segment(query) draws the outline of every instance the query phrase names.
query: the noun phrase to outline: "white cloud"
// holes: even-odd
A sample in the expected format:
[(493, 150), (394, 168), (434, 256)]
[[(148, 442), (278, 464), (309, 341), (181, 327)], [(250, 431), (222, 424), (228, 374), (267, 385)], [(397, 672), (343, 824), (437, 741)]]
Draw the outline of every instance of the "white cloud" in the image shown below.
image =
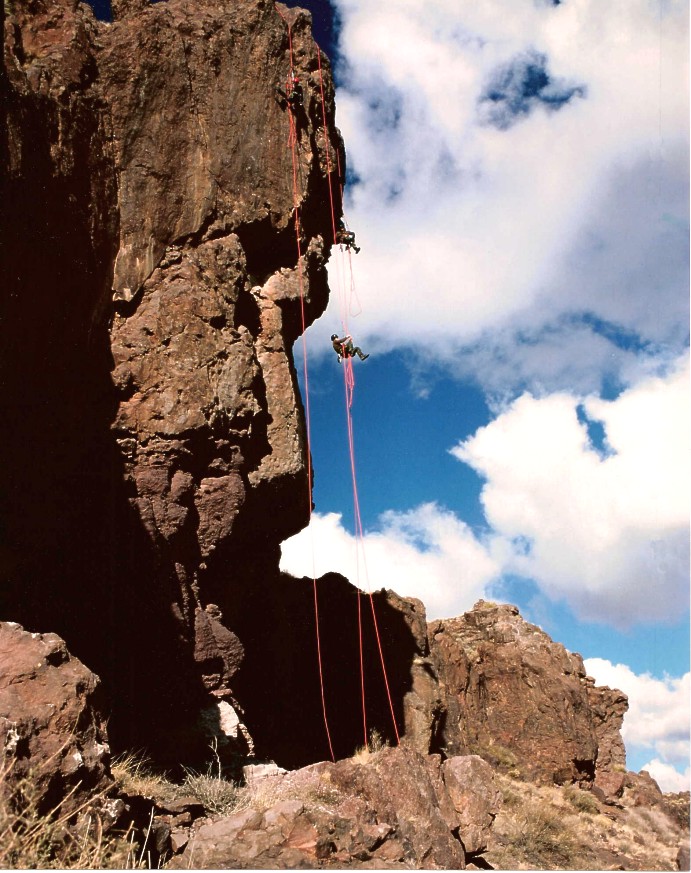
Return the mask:
[(399, 595), (418, 598), (424, 602), (428, 619), (455, 616), (470, 608), (483, 593), (487, 584), (498, 575), (499, 566), (469, 528), (452, 513), (433, 504), (424, 504), (407, 512), (387, 512), (380, 517), (380, 530), (366, 532), (360, 541), (343, 528), (341, 514), (313, 514), (310, 526), (282, 544), (281, 569), (296, 576), (320, 576), (327, 572), (338, 571), (363, 590), (374, 590), (384, 587), (393, 588)]
[[(563, 324), (563, 317), (584, 310), (657, 343), (680, 343), (679, 325), (685, 323), (688, 156), (687, 3), (673, 0), (661, 6), (644, 0), (575, 0), (552, 7), (529, 0), (488, 0), (482, 3), (430, 0), (421, 6), (402, 0), (336, 0), (343, 23), (340, 48), (344, 57), (344, 85), (337, 94), (338, 119), (359, 184), (352, 186), (348, 218), (363, 248), (353, 262), (364, 315), (349, 327), (374, 351), (416, 346), (450, 361), (462, 347), (481, 341), (484, 349), (494, 349), (492, 337), (503, 331), (503, 349), (517, 330), (530, 329), (538, 340), (518, 348), (523, 359), (545, 357), (543, 328)], [(478, 99), (496, 68), (529, 51), (545, 55), (548, 74), (556, 81), (586, 86), (587, 94), (554, 112), (540, 105), (506, 131), (479, 123)], [(348, 318), (339, 311), (339, 294), (333, 294), (330, 312), (312, 328), (322, 340)], [(485, 355), (463, 360), (481, 380), (491, 371)], [(579, 369), (613, 366), (608, 361), (584, 355)], [(568, 369), (555, 363), (551, 371), (568, 385)], [(347, 281), (332, 264), (332, 286)], [(526, 362), (523, 373), (528, 379), (540, 369)], [(558, 358), (559, 346), (547, 351)]]
[[(633, 749), (652, 750), (656, 757), (642, 768), (648, 770), (664, 791), (689, 790), (690, 718), (690, 699), (691, 673), (677, 678), (666, 676), (661, 680), (647, 673), (637, 674), (624, 664), (613, 664), (606, 659), (590, 658), (585, 661), (586, 670), (599, 684), (622, 690), (629, 697), (629, 709), (624, 718), (622, 734), (629, 755)], [(686, 766), (684, 776), (677, 768)]]
[(506, 549), (504, 569), (536, 580), (541, 589), (554, 600), (566, 600), (580, 617), (626, 626), (636, 622), (663, 620), (677, 615), (688, 603), (689, 553), (689, 446), (691, 442), (691, 415), (688, 402), (689, 376), (688, 360), (683, 362), (666, 378), (647, 379), (610, 402), (589, 397), (582, 403), (589, 418), (601, 422), (610, 454), (603, 457), (590, 442), (586, 426), (578, 420), (579, 398), (563, 392), (540, 398), (525, 393), (493, 421), (451, 451), (486, 479), (481, 498), (487, 519)]

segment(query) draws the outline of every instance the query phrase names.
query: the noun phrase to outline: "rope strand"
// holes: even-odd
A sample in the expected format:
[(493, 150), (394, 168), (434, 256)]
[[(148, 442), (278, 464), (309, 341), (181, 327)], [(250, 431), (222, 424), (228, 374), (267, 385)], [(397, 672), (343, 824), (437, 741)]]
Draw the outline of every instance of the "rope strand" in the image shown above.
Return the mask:
[[(307, 462), (308, 496), (308, 514), (311, 521), (312, 514), (312, 488), (313, 482), (311, 452), (311, 415), (310, 411), (307, 346), (305, 337), (306, 325), (306, 318), (304, 300), (304, 286), (302, 266), (301, 233), (298, 178), (299, 170), (297, 151), (297, 132), (295, 119), (289, 106), (289, 121), (290, 125), (289, 144), (291, 148), (292, 162), (294, 217), (298, 263), (297, 269), (300, 298), (301, 324), (302, 328), (303, 372), (305, 391), (306, 446)], [(318, 594), (318, 589), (314, 564), (314, 542), (312, 538), (313, 580), (313, 594), (317, 656), (322, 710), (324, 724), (331, 760), (335, 762), (335, 758), (327, 713), (320, 629)], [(291, 79), (293, 78), (293, 55), (291, 27), (276, 5), (276, 10), (287, 26), (288, 33)]]

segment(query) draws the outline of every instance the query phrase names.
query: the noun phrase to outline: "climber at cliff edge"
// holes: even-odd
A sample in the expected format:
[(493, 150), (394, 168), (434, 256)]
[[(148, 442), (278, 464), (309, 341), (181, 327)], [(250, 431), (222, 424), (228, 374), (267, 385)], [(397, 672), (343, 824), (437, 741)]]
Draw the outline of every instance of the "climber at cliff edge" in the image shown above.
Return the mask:
[(303, 105), (304, 98), (303, 89), (298, 77), (293, 72), (287, 88), (287, 101), (292, 110), (294, 111)]
[(351, 335), (346, 335), (342, 338), (338, 338), (337, 333), (331, 336), (332, 345), (337, 354), (339, 364), (343, 358), (351, 358), (356, 355), (362, 360), (366, 360), (370, 354), (363, 354), (362, 350), (358, 346), (354, 346)]

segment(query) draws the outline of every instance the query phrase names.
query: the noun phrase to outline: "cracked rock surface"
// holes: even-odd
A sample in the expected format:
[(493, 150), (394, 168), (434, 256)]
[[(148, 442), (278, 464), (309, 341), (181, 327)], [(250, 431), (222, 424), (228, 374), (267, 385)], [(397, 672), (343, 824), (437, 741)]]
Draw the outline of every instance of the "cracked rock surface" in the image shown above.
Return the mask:
[[(330, 180), (340, 209), (340, 181), (327, 175), (343, 148), (335, 123), (329, 61), (321, 56), (327, 127), (324, 131), (318, 52), (308, 13), (262, 0), (168, 0), (164, 3), (124, 0), (114, 3), (114, 23), (101, 23), (77, 0), (15, 0), (5, 6), (4, 149), (4, 272), (8, 277), (6, 340), (2, 345), (8, 407), (6, 495), (0, 508), (9, 547), (4, 562), (3, 613), (37, 629), (53, 628), (100, 674), (116, 706), (110, 726), (117, 745), (153, 746), (165, 758), (159, 728), (166, 724), (171, 756), (208, 740), (208, 708), (223, 703), (243, 715), (231, 685), (244, 657), (233, 628), (234, 592), (242, 589), (255, 551), (277, 577), (279, 542), (308, 523), (309, 505), (305, 425), (292, 358), (292, 342), (326, 308), (328, 293), (324, 263), (331, 245)], [(288, 26), (291, 32), (292, 62), (303, 82), (306, 102), (292, 121), (283, 93), (290, 65)], [(200, 619), (215, 604), (214, 632)], [(219, 740), (230, 744), (218, 717)]]

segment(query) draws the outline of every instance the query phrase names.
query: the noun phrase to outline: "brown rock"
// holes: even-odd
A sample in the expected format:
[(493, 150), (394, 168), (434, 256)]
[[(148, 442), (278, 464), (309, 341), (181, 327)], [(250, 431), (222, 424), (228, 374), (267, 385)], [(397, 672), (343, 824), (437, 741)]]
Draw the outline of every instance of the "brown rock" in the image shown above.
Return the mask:
[(198, 610), (195, 616), (195, 640), (194, 657), (203, 675), (205, 686), (208, 690), (223, 691), (228, 692), (232, 678), (240, 667), (243, 656), (243, 648), (236, 635), (226, 629), (220, 621), (222, 616), (215, 605), (209, 604), (205, 610)]
[[(238, 673), (239, 653), (227, 651), (249, 577), (259, 568), (278, 580), (279, 542), (307, 524), (310, 504), (304, 419), (292, 358), (292, 342), (325, 309), (328, 293), (324, 263), (330, 247), (332, 189), (340, 212), (340, 180), (326, 176), (343, 147), (335, 123), (329, 61), (322, 56), (323, 96), (309, 14), (258, 0), (170, 0), (152, 5), (142, 0), (116, 0), (112, 25), (97, 23), (88, 7), (73, 0), (13, 0), (4, 33), (3, 119), (3, 226), (7, 337), (3, 336), (4, 407), (8, 410), (0, 511), (9, 524), (2, 586), (4, 612), (33, 627), (54, 626), (101, 677), (115, 705), (110, 726), (117, 746), (147, 746), (153, 754), (174, 761), (208, 752), (196, 725)], [(280, 94), (292, 62), (306, 88), (295, 151), (289, 146), (290, 114)], [(219, 602), (228, 622), (196, 627), (209, 601)], [(299, 165), (297, 194), (293, 188), (293, 153)], [(301, 207), (298, 248), (293, 208)]]
[(502, 804), (501, 793), (495, 783), (492, 768), (480, 757), (473, 755), (447, 759), (442, 766), (443, 780), (454, 807), (460, 818), (459, 834), (467, 854), (475, 854), (486, 850), (491, 825)]
[(624, 776), (624, 799), (628, 805), (648, 807), (657, 806), (663, 802), (664, 796), (657, 783), (647, 771), (643, 770), (638, 773), (627, 772)]
[(113, 19), (118, 20), (143, 11), (150, 7), (150, 0), (111, 0), (111, 8)]
[(609, 772), (605, 771), (597, 774), (593, 789), (598, 791), (598, 796), (605, 802), (609, 802), (621, 797), (623, 792), (626, 780), (626, 774), (621, 772)]
[(553, 641), (541, 629), (522, 620), (516, 607), (482, 602), (459, 618), (434, 622), (429, 627), (431, 657), (440, 680), (447, 717), (441, 740), (448, 754), (473, 752), (503, 769), (545, 781), (566, 782), (581, 780), (592, 783), (602, 741), (602, 775), (619, 762), (623, 747), (618, 731), (627, 701), (620, 692), (592, 688), (592, 680), (587, 679), (581, 658)]
[(596, 687), (590, 679), (587, 684), (588, 700), (598, 745), (598, 751), (596, 763), (595, 785), (603, 792), (606, 799), (610, 800), (620, 797), (624, 787), (626, 768), (626, 752), (621, 733), (623, 719), (628, 707), (628, 699), (622, 692), (605, 687)]
[[(308, 324), (327, 305), (323, 243), (318, 234), (330, 226), (325, 157), (303, 137), (298, 153), (305, 238), (299, 263), (293, 223), (293, 172), (287, 109), (276, 96), (290, 66), (286, 26), (272, 4), (251, 2), (220, 5), (214, 1), (171, 0), (138, 14), (135, 7), (103, 35), (99, 60), (100, 83), (111, 113), (115, 156), (120, 184), (120, 238), (113, 279), (116, 298), (130, 304), (119, 309), (111, 330), (115, 383), (120, 397), (114, 428), (125, 461), (125, 478), (137, 491), (130, 501), (157, 552), (175, 566), (171, 596), (182, 634), (189, 640), (194, 622), (194, 661), (202, 670), (201, 682), (206, 691), (226, 689), (240, 662), (235, 652), (230, 673), (226, 664), (226, 629), (203, 620), (204, 590), (217, 590), (229, 574), (242, 577), (241, 555), (251, 534), (253, 549), (268, 537), (272, 548), (308, 521), (305, 427), (289, 347), (302, 328), (295, 318), (303, 306)], [(290, 11), (293, 59), (308, 86), (304, 130), (325, 142), (314, 74), (317, 50), (304, 13)], [(325, 133), (333, 160), (340, 142), (333, 126)], [(229, 592), (221, 605), (228, 617), (237, 613)], [(132, 58), (138, 59), (137, 76), (131, 74)], [(326, 91), (332, 92), (326, 64)]]
[(108, 770), (109, 754), (104, 715), (99, 704), (99, 679), (67, 651), (64, 641), (54, 634), (29, 633), (14, 623), (0, 622), (0, 746), (3, 750), (3, 767), (7, 773), (0, 786), (5, 791), (13, 789), (24, 778), (29, 779), (37, 794), (38, 808), (46, 811), (63, 800), (62, 812), (75, 810), (96, 793), (113, 785)]
[(289, 774), (279, 774), (273, 786), (269, 775), (254, 798), (253, 808), (196, 827), (183, 854), (169, 865), (182, 870), (192, 862), (200, 868), (340, 868), (347, 867), (385, 869), (463, 869), (465, 864), (463, 848), (453, 833), (459, 819), (448, 822), (439, 808), (454, 809), (439, 774), (439, 759), (428, 759), (410, 750), (389, 748), (360, 759), (318, 764)]

